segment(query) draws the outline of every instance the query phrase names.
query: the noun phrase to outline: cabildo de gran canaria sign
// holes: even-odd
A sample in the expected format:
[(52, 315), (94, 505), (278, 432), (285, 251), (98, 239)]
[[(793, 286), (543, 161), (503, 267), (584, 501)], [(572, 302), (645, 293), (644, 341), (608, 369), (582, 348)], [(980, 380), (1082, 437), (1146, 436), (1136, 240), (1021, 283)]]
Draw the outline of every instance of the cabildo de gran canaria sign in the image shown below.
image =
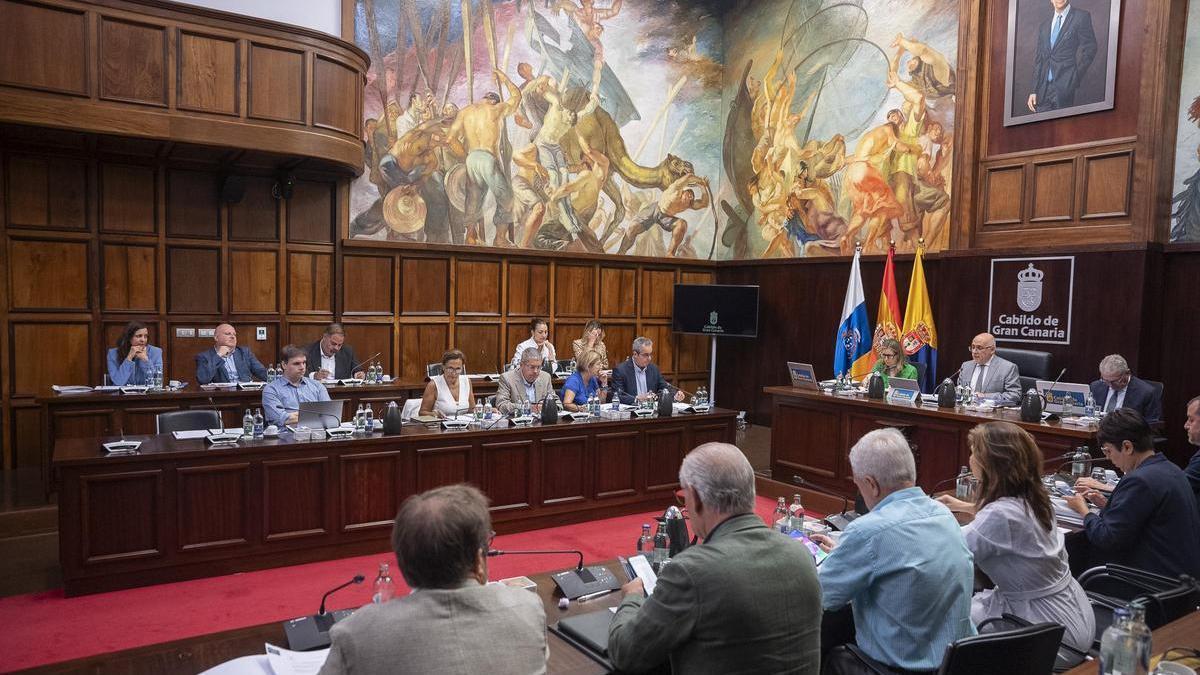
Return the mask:
[(1074, 256), (1057, 257), (1013, 258), (992, 259), (989, 304), (989, 329), (998, 341), (1062, 344), (1070, 344), (1073, 286)]

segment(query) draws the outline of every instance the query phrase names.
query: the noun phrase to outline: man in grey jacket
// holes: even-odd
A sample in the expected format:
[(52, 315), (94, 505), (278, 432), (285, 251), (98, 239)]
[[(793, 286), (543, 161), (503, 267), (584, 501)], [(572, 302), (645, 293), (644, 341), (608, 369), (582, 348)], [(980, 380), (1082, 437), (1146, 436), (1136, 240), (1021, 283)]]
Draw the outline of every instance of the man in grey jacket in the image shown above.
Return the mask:
[(754, 471), (738, 447), (722, 443), (706, 443), (690, 452), (681, 465), (679, 476), (693, 529), (704, 541), (681, 552), (662, 568), (653, 595), (647, 598), (640, 578), (622, 588), (625, 595), (609, 628), (609, 657), (618, 670), (632, 672), (649, 669), (669, 657), (673, 673), (788, 673), (816, 675), (819, 671), (821, 595), (812, 555), (803, 544), (765, 526), (754, 512), (755, 496)]
[(419, 673), (486, 673), (490, 675), (544, 673), (548, 656), (544, 608), (537, 594), (499, 584), (487, 585), (487, 552), (492, 535), (486, 497), (474, 487), (462, 484), (437, 488), (406, 499), (395, 520), (392, 541), (399, 569), (412, 591), (408, 596), (360, 609), (331, 629), (332, 647), (320, 674), (404, 672)]
[(996, 345), (994, 336), (989, 333), (982, 333), (974, 337), (969, 347), (972, 359), (962, 364), (959, 379), (959, 384), (971, 386), (974, 391), (999, 403), (1019, 403), (1022, 394), (1018, 369), (1014, 363), (995, 355)]

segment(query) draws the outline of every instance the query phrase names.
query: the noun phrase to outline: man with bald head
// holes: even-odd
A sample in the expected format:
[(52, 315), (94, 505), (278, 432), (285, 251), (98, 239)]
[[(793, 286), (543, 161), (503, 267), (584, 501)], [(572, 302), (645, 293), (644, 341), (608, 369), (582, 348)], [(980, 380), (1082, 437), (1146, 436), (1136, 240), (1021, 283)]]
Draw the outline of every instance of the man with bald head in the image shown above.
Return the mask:
[(648, 670), (668, 655), (673, 673), (716, 673), (745, 672), (815, 674), (819, 672), (821, 595), (812, 555), (802, 543), (767, 527), (755, 512), (755, 483), (753, 469), (739, 448), (726, 443), (707, 443), (691, 451), (683, 460), (678, 474), (692, 528), (704, 543), (686, 549), (661, 568), (653, 594), (646, 598), (641, 578), (623, 586), (624, 597), (609, 627), (608, 653), (616, 669), (629, 672)]
[(989, 333), (981, 333), (973, 338), (970, 347), (971, 360), (963, 362), (959, 378), (959, 384), (970, 385), (973, 391), (997, 402), (1014, 404), (1019, 402), (1022, 394), (1018, 369), (1015, 364), (996, 355), (996, 344), (994, 336)]
[(230, 324), (224, 323), (216, 327), (214, 334), (214, 347), (196, 355), (196, 376), (198, 384), (248, 382), (254, 379), (267, 380), (267, 370), (248, 348), (238, 346), (236, 329)]

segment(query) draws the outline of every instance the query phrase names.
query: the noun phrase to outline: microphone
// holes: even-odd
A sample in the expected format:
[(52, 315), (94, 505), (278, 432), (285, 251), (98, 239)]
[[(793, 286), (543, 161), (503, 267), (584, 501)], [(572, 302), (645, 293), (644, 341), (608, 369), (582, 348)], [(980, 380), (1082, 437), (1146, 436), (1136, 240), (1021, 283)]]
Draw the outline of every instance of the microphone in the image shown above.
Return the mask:
[[(1056, 377), (1049, 387), (1046, 390), (1048, 395), (1058, 383), (1065, 373), (1066, 367), (1064, 367)], [(1052, 413), (1047, 415), (1047, 420), (1055, 420), (1060, 419), (1060, 416)], [(1043, 407), (1048, 404), (1046, 396), (1039, 394), (1043, 403)]]
[(361, 360), (358, 363), (352, 364), (350, 370), (352, 376), (355, 371), (356, 373), (358, 368), (374, 361), (382, 352), (380, 351), (373, 355), (367, 359)]
[(961, 365), (960, 368), (957, 370), (951, 375), (945, 378), (945, 381), (954, 381), (954, 377), (955, 378), (961, 373), (962, 367)]
[(851, 511), (849, 507), (850, 500), (844, 495), (815, 484), (801, 476), (794, 474), (791, 481), (796, 485), (830, 497), (839, 498), (843, 501), (843, 508), (841, 513), (827, 515), (824, 522), (834, 529), (842, 532), (852, 521), (858, 517), (857, 506), (855, 511)]
[(302, 617), (286, 621), (283, 625), (290, 649), (298, 651), (306, 651), (326, 647), (331, 644), (328, 633), (336, 622), (344, 619), (354, 612), (354, 608), (326, 612), (325, 604), (328, 597), (337, 591), (354, 584), (362, 584), (365, 578), (362, 574), (358, 574), (348, 581), (337, 586), (324, 594), (317, 614)]
[(575, 568), (552, 574), (552, 579), (566, 598), (572, 600), (588, 596), (597, 596), (621, 588), (621, 583), (607, 567), (600, 565), (584, 567), (582, 551), (573, 549), (567, 550), (505, 550), (489, 549), (486, 555), (490, 557), (513, 554), (519, 555), (552, 554), (574, 554), (579, 557)]
[(490, 549), (486, 552), (488, 557), (493, 557), (503, 555), (516, 555), (563, 554), (574, 554), (578, 556), (576, 571), (583, 570), (584, 557), (581, 550), (506, 550)]

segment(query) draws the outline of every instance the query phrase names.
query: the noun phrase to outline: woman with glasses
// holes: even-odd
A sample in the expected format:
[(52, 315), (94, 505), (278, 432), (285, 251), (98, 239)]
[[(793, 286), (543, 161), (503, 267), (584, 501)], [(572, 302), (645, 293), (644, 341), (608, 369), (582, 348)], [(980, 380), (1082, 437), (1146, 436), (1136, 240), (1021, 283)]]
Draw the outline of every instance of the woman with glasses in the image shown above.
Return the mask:
[(907, 361), (907, 357), (898, 341), (892, 338), (885, 338), (881, 343), (878, 352), (879, 358), (871, 372), (881, 373), (883, 377), (885, 386), (889, 386), (890, 378), (895, 377), (914, 380), (918, 378), (918, 372), (915, 366)]
[(473, 408), (472, 386), (470, 380), (465, 375), (465, 358), (463, 353), (455, 348), (444, 352), (442, 358), (443, 374), (431, 377), (425, 388), (420, 407), (420, 415), (436, 415), (440, 417), (451, 417), (468, 412)]
[(573, 412), (587, 412), (587, 402), (593, 394), (598, 395), (602, 404), (607, 399), (608, 375), (601, 368), (601, 355), (594, 351), (588, 351), (578, 358), (576, 372), (570, 375), (565, 382), (561, 391), (561, 395), (564, 409)]
[[(1130, 408), (1119, 408), (1105, 415), (1100, 421), (1097, 438), (1104, 456), (1124, 475), (1109, 497), (1088, 486), (1088, 482), (1078, 481), (1075, 494), (1065, 498), (1068, 507), (1082, 516), (1090, 566), (1117, 563), (1172, 577), (1184, 574), (1200, 579), (1200, 518), (1192, 488), (1182, 470), (1154, 448), (1152, 431), (1140, 413)], [(1099, 513), (1091, 513), (1088, 502), (1100, 507)]]
[(996, 421), (977, 425), (968, 434), (970, 470), (980, 482), (975, 504), (946, 496), (937, 498), (968, 523), (961, 530), (978, 568), (993, 581), (996, 587), (974, 594), (970, 616), (975, 624), (1008, 613), (1034, 623), (1048, 621), (1065, 626), (1064, 642), (1078, 649), (1088, 651), (1094, 639), (1095, 621), (1087, 596), (1070, 571), (1064, 536), (1058, 529), (1051, 500), (1040, 478), (1043, 455), (1030, 434), (1013, 423)]
[(577, 339), (572, 342), (573, 357), (578, 364), (585, 353), (589, 351), (597, 352), (600, 357), (599, 368), (608, 369), (609, 365), (606, 346), (604, 342), (604, 334), (603, 327), (600, 321), (593, 319), (585, 325), (581, 338)]
[(114, 385), (145, 385), (149, 384), (155, 370), (163, 368), (162, 348), (150, 345), (148, 327), (140, 321), (131, 321), (126, 326), (115, 348), (110, 348), (107, 353), (107, 370), (110, 383)]

